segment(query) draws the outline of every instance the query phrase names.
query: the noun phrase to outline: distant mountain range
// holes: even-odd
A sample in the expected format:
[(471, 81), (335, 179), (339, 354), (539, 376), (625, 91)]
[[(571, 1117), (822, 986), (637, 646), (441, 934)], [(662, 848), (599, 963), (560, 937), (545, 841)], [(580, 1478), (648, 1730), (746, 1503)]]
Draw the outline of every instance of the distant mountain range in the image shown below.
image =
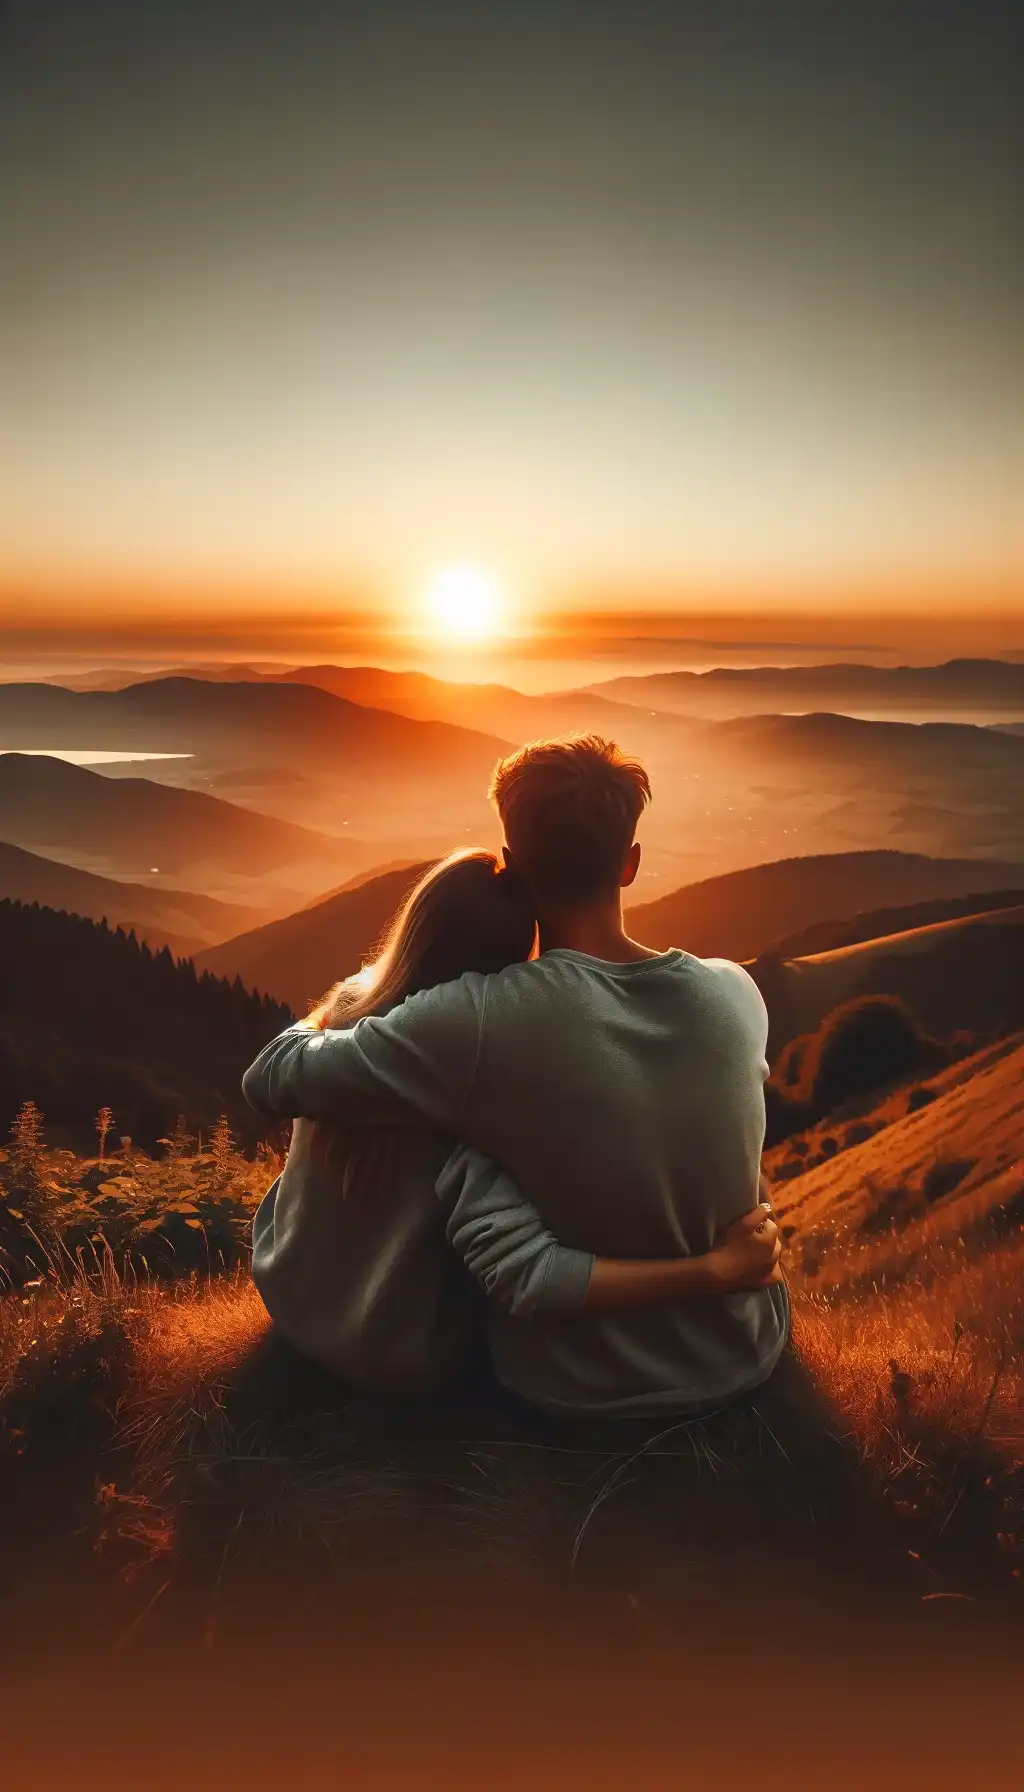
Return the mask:
[[(657, 752), (663, 741), (679, 739), (680, 718), (670, 715), (651, 715), (649, 707), (641, 709), (590, 692), (573, 691), (528, 695), (505, 685), (447, 681), (416, 672), (396, 672), (373, 667), (347, 667), (325, 664), (262, 672), (252, 667), (216, 667), (164, 674), (173, 678), (188, 676), (219, 684), (233, 678), (261, 684), (296, 684), (314, 687), (351, 702), (424, 722), (440, 722), (504, 737), (513, 743), (572, 730), (596, 731), (620, 740), (629, 750)], [(102, 674), (104, 689), (119, 690), (136, 680), (136, 674)], [(138, 676), (137, 682), (155, 682), (155, 676)]]
[(845, 663), (790, 667), (718, 668), (700, 673), (678, 671), (617, 678), (587, 687), (592, 694), (687, 715), (721, 718), (779, 710), (861, 710), (883, 714), (896, 710), (941, 716), (953, 709), (977, 710), (1024, 718), (1024, 663), (985, 659), (957, 659), (940, 665), (887, 667)]
[(860, 719), (832, 712), (814, 712), (797, 715), (760, 714), (707, 723), (695, 738), (719, 756), (741, 756), (757, 764), (783, 768), (794, 765), (812, 774), (824, 769), (873, 774), (881, 766), (895, 773), (934, 777), (948, 766), (959, 772), (980, 772), (1024, 777), (1024, 740), (1008, 731), (955, 722), (910, 722)]
[(786, 936), (818, 924), (848, 920), (864, 911), (1024, 885), (1024, 863), (962, 859), (938, 859), (895, 851), (881, 850), (817, 855), (778, 860), (694, 883), (654, 902), (627, 909), (627, 925), (636, 939), (661, 950), (678, 945), (700, 956), (723, 956), (743, 961), (767, 952)]
[(198, 967), (220, 976), (240, 976), (247, 986), (271, 993), (301, 1014), (306, 1012), (333, 982), (355, 973), (370, 954), (407, 893), (428, 867), (425, 863), (386, 870), (290, 916), (242, 934), (196, 956)]
[(353, 843), (262, 815), (199, 792), (162, 785), (140, 778), (110, 778), (53, 757), (0, 753), (0, 837), (23, 847), (49, 849), (61, 856), (99, 862), (134, 876), (156, 870), (165, 875), (200, 865), (220, 866), (234, 874), (258, 875), (298, 861), (321, 861), (326, 877), (352, 861)]
[(176, 965), (168, 951), (157, 954), (100, 924), (46, 909), (0, 900), (0, 1130), (5, 1134), (21, 1103), (30, 1098), (43, 1110), (51, 1142), (60, 1143), (60, 1132), (88, 1148), (95, 1115), (103, 1104), (114, 1109), (115, 1130), (149, 1149), (170, 1132), (179, 1113), (201, 1127), (212, 1127), (221, 1111), (250, 1144), (264, 1130), (241, 1098), (240, 1079), (251, 1058), (291, 1019), (288, 1009), (211, 976), (200, 977), (190, 961)]
[(187, 957), (257, 921), (258, 911), (222, 902), (197, 894), (117, 881), (67, 866), (0, 840), (0, 897), (63, 911), (131, 931), (156, 950), (166, 945), (178, 956)]
[(483, 781), (508, 743), (494, 736), (438, 722), (426, 722), (359, 705), (311, 685), (273, 682), (215, 682), (194, 678), (164, 678), (114, 691), (74, 691), (48, 684), (0, 685), (0, 748), (64, 748), (183, 752), (215, 758), (223, 769), (235, 765), (290, 765), (333, 773), (346, 770), (364, 785), (399, 771), (413, 782), (429, 777), (460, 775)]

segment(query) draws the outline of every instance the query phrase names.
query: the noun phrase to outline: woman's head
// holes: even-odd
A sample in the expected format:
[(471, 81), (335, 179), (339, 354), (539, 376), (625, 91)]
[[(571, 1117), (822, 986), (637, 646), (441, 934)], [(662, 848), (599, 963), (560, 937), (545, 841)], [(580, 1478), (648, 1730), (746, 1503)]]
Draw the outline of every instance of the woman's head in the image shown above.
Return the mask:
[(424, 989), (455, 980), (468, 971), (491, 973), (528, 958), (533, 948), (536, 924), (533, 903), (520, 879), (489, 852), (477, 849), (453, 854), (432, 867), (408, 895), (388, 931), (377, 956), (356, 978), (335, 986), (309, 1017), (319, 1026), (352, 1025), (356, 1019), (387, 1008)]

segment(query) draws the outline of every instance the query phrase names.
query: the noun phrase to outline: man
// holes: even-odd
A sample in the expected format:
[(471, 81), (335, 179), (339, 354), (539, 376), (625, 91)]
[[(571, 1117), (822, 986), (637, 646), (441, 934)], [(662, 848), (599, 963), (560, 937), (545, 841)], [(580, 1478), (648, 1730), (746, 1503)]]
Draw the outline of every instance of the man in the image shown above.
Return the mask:
[[(717, 1234), (758, 1203), (767, 1017), (760, 993), (741, 967), (675, 950), (659, 954), (629, 939), (622, 922), (622, 891), (634, 881), (641, 857), (634, 831), (651, 792), (645, 769), (609, 742), (587, 736), (531, 744), (498, 765), (490, 791), (504, 827), (506, 864), (527, 884), (538, 914), (540, 957), (488, 977), (473, 974), (416, 995), (383, 1017), (365, 1018), (352, 1031), (288, 1032), (270, 1044), (246, 1075), (244, 1091), (255, 1108), (285, 1117), (335, 1115), (351, 1124), (392, 1122), (412, 1112), (494, 1160), (533, 1201), (550, 1233), (572, 1248), (610, 1258), (683, 1257), (709, 1252)], [(754, 1291), (635, 1310), (604, 1311), (579, 1297), (575, 1313), (550, 1312), (541, 1302), (530, 1322), (490, 1305), (489, 1344), (498, 1376), (510, 1390), (549, 1412), (606, 1416), (695, 1411), (757, 1385), (771, 1373), (786, 1340), (789, 1308), (783, 1283)], [(479, 1273), (480, 1231), (452, 1173), (444, 1193), (456, 1202), (448, 1233)]]

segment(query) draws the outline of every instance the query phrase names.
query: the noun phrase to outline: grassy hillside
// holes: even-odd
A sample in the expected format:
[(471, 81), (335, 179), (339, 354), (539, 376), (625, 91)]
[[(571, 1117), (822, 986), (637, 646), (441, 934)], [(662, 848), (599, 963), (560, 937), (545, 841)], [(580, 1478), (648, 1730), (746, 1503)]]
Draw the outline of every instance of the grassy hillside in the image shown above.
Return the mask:
[(407, 893), (427, 868), (425, 863), (385, 871), (279, 921), (265, 925), (197, 955), (197, 967), (220, 976), (240, 976), (248, 986), (271, 992), (301, 1014), (336, 980), (354, 974), (373, 949)]
[(178, 956), (188, 956), (258, 920), (258, 912), (192, 893), (118, 881), (82, 871), (0, 841), (0, 897), (65, 911), (132, 931), (156, 949), (166, 945)]
[(1024, 1456), (1024, 1165), (1020, 1156), (1024, 1118), (1024, 1036), (1019, 1034), (929, 1076), (925, 1084), (909, 1083), (843, 1122), (833, 1117), (768, 1153), (765, 1167), (776, 1181), (775, 1201), (799, 1284), (813, 1292), (803, 1340), (810, 1359), (860, 1426), (871, 1426), (870, 1405), (882, 1388), (906, 1423), (956, 1430), (962, 1438), (982, 1437), (1010, 1463)]
[(980, 1035), (1024, 1026), (1024, 906), (952, 920), (790, 961), (764, 956), (749, 965), (764, 995), (771, 1019), (770, 1047), (773, 1058), (790, 1038), (814, 1030), (826, 1014), (856, 996), (886, 993), (900, 997), (927, 1028), (942, 1035), (963, 1028)]
[(6, 1130), (23, 1101), (34, 1100), (57, 1135), (76, 1142), (89, 1136), (97, 1110), (106, 1103), (114, 1110), (116, 1129), (149, 1147), (172, 1130), (179, 1115), (188, 1114), (197, 1125), (210, 1126), (224, 1112), (250, 1142), (259, 1132), (240, 1094), (240, 1076), (264, 1043), (290, 1021), (288, 1009), (231, 983), (198, 973), (191, 962), (176, 964), (167, 949), (155, 954), (131, 937), (100, 924), (39, 907), (4, 901), (0, 902), (0, 1130)]
[(990, 911), (1024, 905), (1024, 887), (984, 891), (938, 898), (897, 907), (862, 911), (848, 920), (818, 922), (774, 942), (769, 949), (772, 954), (786, 959), (826, 952), (945, 921)]
[(970, 859), (937, 859), (919, 854), (882, 850), (808, 855), (781, 859), (694, 883), (656, 901), (628, 908), (628, 925), (636, 938), (660, 950), (676, 945), (702, 956), (725, 956), (743, 961), (773, 948), (776, 941), (809, 926), (846, 920), (864, 911), (1019, 885), (1024, 879), (1024, 864)]

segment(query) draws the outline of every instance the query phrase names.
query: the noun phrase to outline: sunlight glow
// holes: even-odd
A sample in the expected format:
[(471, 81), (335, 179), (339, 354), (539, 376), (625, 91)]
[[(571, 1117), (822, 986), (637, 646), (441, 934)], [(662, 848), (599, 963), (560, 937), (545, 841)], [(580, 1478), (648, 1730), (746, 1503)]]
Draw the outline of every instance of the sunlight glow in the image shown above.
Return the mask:
[(436, 626), (450, 636), (479, 638), (494, 635), (499, 625), (502, 607), (502, 594), (498, 583), (482, 569), (465, 563), (441, 568), (429, 580), (424, 594), (426, 606)]

